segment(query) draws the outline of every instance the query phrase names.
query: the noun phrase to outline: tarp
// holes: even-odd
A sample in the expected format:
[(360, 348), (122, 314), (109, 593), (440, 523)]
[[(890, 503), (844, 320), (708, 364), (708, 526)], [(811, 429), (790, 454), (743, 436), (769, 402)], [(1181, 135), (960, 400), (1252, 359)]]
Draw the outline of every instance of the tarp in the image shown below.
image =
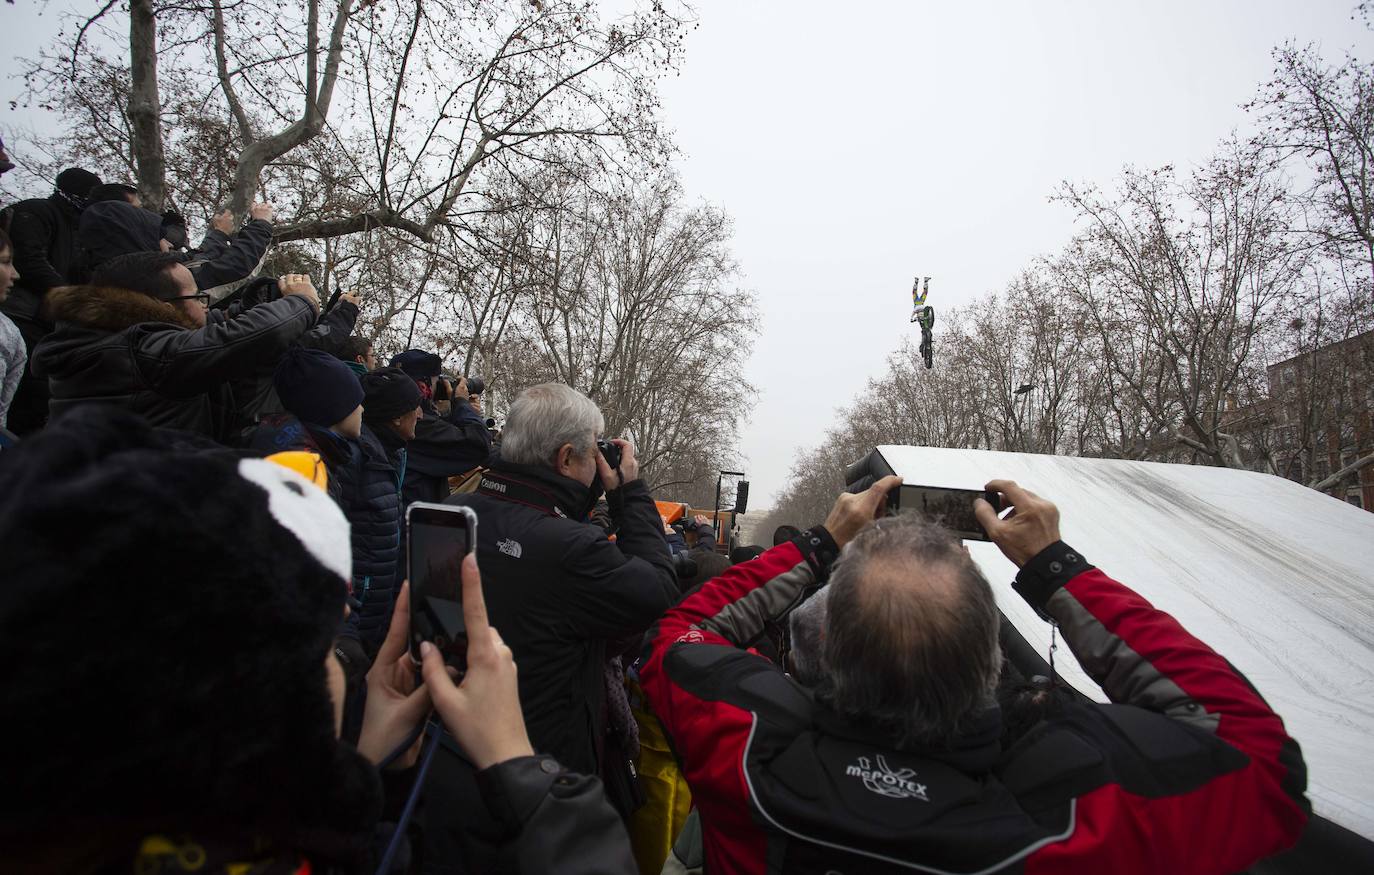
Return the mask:
[[(882, 446), (877, 454), (909, 484), (978, 489), (992, 478), (1011, 479), (1059, 506), (1063, 539), (1108, 574), (1135, 589), (1236, 665), (1268, 700), (1301, 745), (1309, 768), (1309, 795), (1317, 813), (1369, 839), (1374, 839), (1374, 514), (1272, 475), (1212, 467), (922, 447)], [(999, 606), (1033, 646), (1048, 651), (1051, 630), (1010, 587), (1016, 568), (990, 543), (969, 542), (970, 552), (996, 590)], [(1055, 665), (1066, 680), (1095, 699), (1106, 700), (1061, 644)]]

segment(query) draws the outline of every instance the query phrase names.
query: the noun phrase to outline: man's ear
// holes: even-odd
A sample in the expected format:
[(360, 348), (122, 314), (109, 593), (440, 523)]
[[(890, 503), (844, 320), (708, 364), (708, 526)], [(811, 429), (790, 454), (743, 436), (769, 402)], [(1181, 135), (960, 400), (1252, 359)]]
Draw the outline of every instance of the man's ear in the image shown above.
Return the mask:
[(557, 449), (555, 456), (555, 470), (561, 474), (565, 474), (570, 467), (575, 454), (573, 444), (567, 443)]

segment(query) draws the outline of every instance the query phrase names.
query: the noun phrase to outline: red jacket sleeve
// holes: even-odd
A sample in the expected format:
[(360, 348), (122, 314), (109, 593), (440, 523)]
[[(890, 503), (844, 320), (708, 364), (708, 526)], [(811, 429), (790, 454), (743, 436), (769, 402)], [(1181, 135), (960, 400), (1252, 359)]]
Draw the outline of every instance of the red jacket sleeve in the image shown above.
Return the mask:
[(1168, 856), (1170, 871), (1242, 871), (1258, 860), (1297, 842), (1311, 810), (1304, 794), (1307, 775), (1297, 743), (1286, 734), (1282, 720), (1229, 662), (1140, 595), (1088, 564), (1062, 541), (1046, 549), (1018, 574), (1016, 587), (1031, 604), (1056, 621), (1081, 665), (1113, 702), (1151, 709), (1213, 734), (1249, 757), (1248, 764), (1184, 794), (1160, 798), (1135, 797), (1113, 784), (1079, 798), (1079, 825), (1071, 839), (1044, 849), (1028, 861), (1027, 871), (1066, 872), (1104, 871), (1132, 868), (1130, 861)]
[[(753, 560), (736, 565), (680, 602), (650, 631), (648, 652), (639, 669), (640, 681), (649, 706), (660, 721), (679, 760), (702, 817), (716, 838), (707, 848), (708, 854), (721, 853), (737, 859), (764, 859), (765, 835), (752, 823), (747, 808), (737, 803), (749, 796), (743, 772), (743, 753), (753, 726), (754, 715), (745, 708), (702, 693), (700, 685), (683, 681), (689, 674), (701, 678), (743, 671), (777, 671), (766, 659), (740, 650), (762, 631), (765, 622), (783, 616), (811, 592), (837, 551), (828, 533), (820, 528), (804, 534), (797, 542), (779, 545)], [(722, 868), (723, 861), (707, 859), (707, 868)]]

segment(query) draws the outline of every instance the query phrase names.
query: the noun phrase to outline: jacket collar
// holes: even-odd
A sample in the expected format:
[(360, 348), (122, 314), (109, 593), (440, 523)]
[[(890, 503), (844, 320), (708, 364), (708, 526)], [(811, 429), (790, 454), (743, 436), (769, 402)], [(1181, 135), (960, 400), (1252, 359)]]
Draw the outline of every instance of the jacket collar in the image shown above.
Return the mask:
[(46, 297), (48, 311), (55, 321), (67, 322), (112, 333), (122, 331), (139, 323), (169, 323), (192, 330), (197, 327), (185, 313), (174, 305), (131, 290), (94, 286), (70, 286), (52, 289)]
[(520, 481), (548, 495), (554, 507), (561, 511), (562, 515), (579, 522), (585, 520), (590, 494), (589, 488), (577, 481), (562, 475), (545, 466), (517, 464), (501, 460), (492, 467), (494, 472)]
[(813, 717), (816, 726), (825, 734), (882, 747), (892, 748), (945, 763), (967, 774), (988, 772), (996, 765), (1001, 753), (1000, 738), (1002, 722), (1000, 709), (995, 703), (967, 719), (957, 737), (945, 745), (931, 745), (915, 744), (896, 747), (889, 733), (878, 727), (856, 725), (837, 714), (822, 702), (817, 700)]

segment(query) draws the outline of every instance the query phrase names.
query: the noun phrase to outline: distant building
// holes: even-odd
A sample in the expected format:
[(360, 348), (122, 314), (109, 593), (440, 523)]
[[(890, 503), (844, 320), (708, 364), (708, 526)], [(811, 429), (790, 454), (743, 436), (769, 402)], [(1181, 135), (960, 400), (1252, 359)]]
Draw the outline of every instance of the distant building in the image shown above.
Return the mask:
[[(1374, 453), (1374, 330), (1267, 366), (1268, 403), (1249, 407), (1247, 421), (1263, 424), (1275, 473), (1300, 483), (1317, 483), (1356, 461)], [(1322, 491), (1374, 512), (1374, 463), (1347, 475)]]

